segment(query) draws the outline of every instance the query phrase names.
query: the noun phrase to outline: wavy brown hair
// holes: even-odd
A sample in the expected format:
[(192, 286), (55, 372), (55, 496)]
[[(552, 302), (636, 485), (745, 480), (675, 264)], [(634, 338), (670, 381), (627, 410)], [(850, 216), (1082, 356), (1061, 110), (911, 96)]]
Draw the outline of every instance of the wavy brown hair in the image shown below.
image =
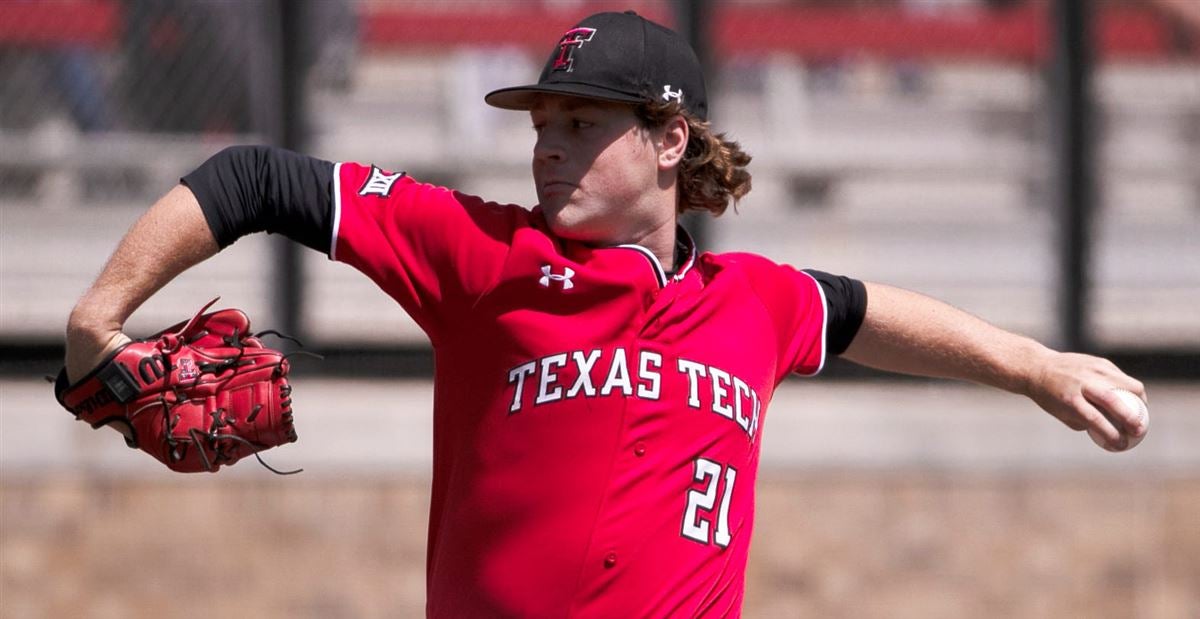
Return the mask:
[(751, 190), (751, 175), (746, 168), (752, 157), (743, 150), (737, 142), (726, 139), (725, 133), (713, 133), (710, 121), (701, 120), (685, 110), (677, 101), (665, 102), (655, 101), (641, 104), (636, 107), (636, 115), (644, 128), (659, 128), (676, 115), (684, 116), (689, 129), (689, 139), (679, 171), (677, 213), (683, 213), (690, 210), (706, 210), (718, 216), (725, 212), (731, 201), (735, 204)]

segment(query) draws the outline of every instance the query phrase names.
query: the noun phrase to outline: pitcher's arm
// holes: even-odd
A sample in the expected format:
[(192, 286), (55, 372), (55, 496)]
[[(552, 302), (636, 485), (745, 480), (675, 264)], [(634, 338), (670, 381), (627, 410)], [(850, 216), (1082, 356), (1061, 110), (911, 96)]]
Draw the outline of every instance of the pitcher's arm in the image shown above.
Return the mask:
[[(1136, 416), (1128, 416), (1112, 388), (1126, 389), (1145, 399), (1145, 386), (1106, 359), (1088, 355), (1055, 351), (1029, 338), (1005, 331), (954, 307), (918, 293), (874, 283), (867, 283), (867, 308), (863, 323), (843, 357), (862, 365), (899, 373), (967, 380), (1027, 396), (1045, 410), (1074, 430), (1097, 429), (1114, 449), (1124, 445), (1123, 433), (1141, 437), (1146, 429)], [(1115, 425), (1106, 418), (1100, 408), (1119, 422)]]
[(68, 379), (73, 381), (84, 375), (111, 352), (130, 339), (123, 332), (123, 326), (131, 314), (151, 296), (179, 274), (217, 253), (219, 248), (194, 195), (186, 186), (179, 185), (158, 200), (126, 233), (96, 279), (71, 312), (67, 327), (66, 366)]

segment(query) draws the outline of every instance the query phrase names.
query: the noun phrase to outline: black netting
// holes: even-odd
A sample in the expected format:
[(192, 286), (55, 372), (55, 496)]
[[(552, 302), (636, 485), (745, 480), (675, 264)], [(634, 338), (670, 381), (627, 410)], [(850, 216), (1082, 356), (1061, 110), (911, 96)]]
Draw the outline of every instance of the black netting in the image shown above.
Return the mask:
[[(490, 89), (532, 81), (559, 33), (592, 11), (632, 8), (653, 19), (679, 27), (676, 2), (427, 1), (12, 0), (0, 3), (0, 205), (8, 221), (29, 215), (33, 226), (90, 224), (61, 214), (109, 208), (143, 209), (197, 164), (228, 143), (279, 143), (284, 133), (284, 49), (294, 48), (308, 121), (298, 128), (306, 151), (326, 159), (372, 162), (504, 202), (532, 203), (528, 161), (532, 140), (526, 115), (489, 108), (481, 100)], [(1052, 113), (1054, 92), (1052, 2), (1039, 0), (757, 0), (708, 3), (700, 31), (706, 34), (712, 120), (753, 154), (754, 190), (734, 212), (709, 226), (709, 247), (758, 251), (780, 260), (918, 288), (1029, 334), (1053, 338), (1057, 264), (1055, 141), (1062, 124)], [(1200, 4), (1186, 0), (1091, 1), (1093, 23), (1097, 218), (1097, 334), (1113, 343), (1200, 341), (1189, 312), (1200, 284), (1196, 255), (1200, 108)], [(305, 314), (335, 340), (373, 338), (336, 319), (347, 307), (329, 300), (371, 294), (310, 272)], [(382, 298), (352, 305), (373, 316), (391, 307)], [(78, 260), (94, 266), (108, 253), (99, 243)], [(281, 7), (300, 14), (301, 28), (288, 30)], [(401, 342), (419, 339), (414, 329), (399, 328)], [(299, 45), (283, 45), (284, 30), (302, 38)], [(14, 272), (21, 260), (7, 259), (4, 274)], [(1148, 298), (1151, 310), (1129, 311)]]

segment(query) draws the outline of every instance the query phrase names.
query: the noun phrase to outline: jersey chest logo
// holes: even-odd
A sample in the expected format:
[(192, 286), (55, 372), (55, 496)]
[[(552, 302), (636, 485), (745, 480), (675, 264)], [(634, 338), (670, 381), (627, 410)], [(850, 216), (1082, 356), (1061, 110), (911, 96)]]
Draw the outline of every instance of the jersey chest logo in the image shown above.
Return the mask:
[(547, 264), (541, 267), (542, 275), (539, 280), (539, 285), (550, 289), (552, 281), (560, 284), (563, 290), (570, 290), (575, 286), (571, 279), (575, 276), (575, 271), (569, 267), (564, 267), (564, 272), (560, 274), (553, 273), (551, 265)]
[(404, 176), (405, 172), (400, 172), (392, 174), (387, 173), (375, 166), (372, 166), (370, 175), (358, 192), (360, 196), (376, 195), (383, 197), (389, 196), (395, 182), (400, 178)]

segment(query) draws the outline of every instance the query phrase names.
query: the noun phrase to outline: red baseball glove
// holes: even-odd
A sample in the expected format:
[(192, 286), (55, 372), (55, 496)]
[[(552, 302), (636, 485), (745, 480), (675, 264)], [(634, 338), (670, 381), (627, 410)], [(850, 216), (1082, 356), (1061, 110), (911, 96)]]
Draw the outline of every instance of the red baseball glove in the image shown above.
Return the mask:
[[(167, 329), (154, 336), (125, 344), (74, 384), (68, 385), (64, 367), (54, 385), (59, 404), (94, 428), (110, 424), (123, 425), (128, 446), (148, 452), (175, 472), (217, 471), (221, 465), (231, 465), (246, 456), (266, 449), (296, 440), (288, 380), (289, 364), (285, 354), (265, 346), (258, 336), (268, 332), (251, 335), (248, 315), (237, 308), (204, 313), (217, 299), (212, 300), (190, 320)], [(263, 463), (269, 469), (282, 475), (300, 471), (281, 472)]]

